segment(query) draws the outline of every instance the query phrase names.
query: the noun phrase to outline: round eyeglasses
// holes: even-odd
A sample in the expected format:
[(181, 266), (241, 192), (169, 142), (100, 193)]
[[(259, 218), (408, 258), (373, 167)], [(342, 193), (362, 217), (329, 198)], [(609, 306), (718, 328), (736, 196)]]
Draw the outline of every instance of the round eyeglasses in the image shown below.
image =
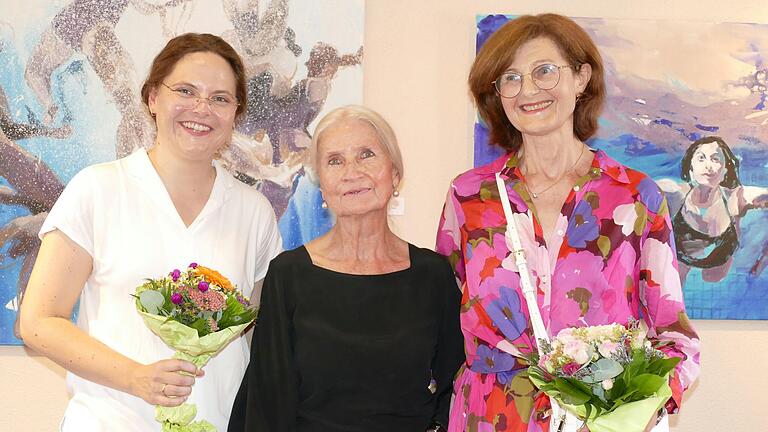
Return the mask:
[(227, 93), (216, 94), (209, 97), (202, 96), (196, 88), (188, 85), (181, 85), (172, 87), (162, 82), (160, 83), (174, 94), (178, 101), (178, 105), (184, 108), (191, 109), (197, 106), (201, 101), (205, 101), (209, 107), (211, 111), (220, 116), (224, 116), (230, 114), (235, 111), (240, 104), (235, 97)]
[(515, 72), (505, 72), (494, 81), (492, 82), (498, 94), (504, 98), (514, 98), (520, 93), (523, 83), (524, 76), (530, 76), (534, 84), (541, 90), (550, 90), (558, 85), (560, 77), (560, 69), (575, 67), (571, 65), (566, 65), (560, 66), (552, 64), (543, 64), (536, 67), (528, 74), (522, 74)]

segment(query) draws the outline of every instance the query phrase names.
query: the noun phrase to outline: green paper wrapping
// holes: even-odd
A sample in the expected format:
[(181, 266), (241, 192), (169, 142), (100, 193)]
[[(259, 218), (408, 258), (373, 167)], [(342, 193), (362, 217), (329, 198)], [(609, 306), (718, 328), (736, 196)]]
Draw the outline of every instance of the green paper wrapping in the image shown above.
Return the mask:
[[(604, 412), (597, 416), (591, 415), (586, 422), (590, 432), (644, 432), (649, 421), (655, 414), (672, 396), (672, 392), (667, 380), (653, 396), (642, 400), (624, 404), (609, 412)], [(576, 414), (580, 419), (584, 419), (587, 411), (583, 405), (576, 406), (562, 403), (558, 398), (558, 403), (563, 407)], [(533, 383), (538, 387), (543, 383), (531, 376)]]
[[(200, 367), (206, 364), (208, 360), (235, 338), (249, 325), (250, 321), (236, 326), (228, 327), (202, 337), (198, 335), (197, 330), (163, 316), (150, 314), (141, 310), (141, 305), (137, 304), (137, 309), (147, 326), (169, 346), (187, 357), (176, 357), (191, 361)], [(206, 360), (201, 364), (197, 364), (201, 359)], [(197, 360), (191, 359), (201, 357)]]
[[(650, 420), (656, 413), (672, 396), (672, 392), (667, 380), (653, 396), (642, 400), (629, 403), (620, 406), (613, 411), (587, 420), (587, 426), (591, 432), (644, 432), (647, 425)], [(583, 419), (586, 411), (583, 406), (573, 407), (575, 406), (564, 405), (567, 409), (571, 410)]]
[(183, 426), (170, 423), (163, 423), (162, 427), (161, 432), (217, 432), (216, 428), (208, 422), (203, 420), (196, 422)]
[(184, 404), (178, 407), (171, 408), (156, 406), (156, 415), (155, 419), (162, 424), (162, 432), (217, 432), (215, 426), (204, 420), (193, 422), (192, 421), (196, 415), (196, 407), (191, 404)]
[(156, 406), (156, 414), (155, 419), (159, 422), (166, 422), (181, 425), (188, 425), (193, 421), (197, 413), (197, 410), (195, 406), (191, 404), (184, 404), (173, 409), (168, 409), (165, 407)]
[[(176, 351), (173, 357), (191, 362), (201, 369), (214, 356), (241, 333), (250, 323), (250, 321), (239, 325), (226, 328), (202, 337), (199, 336), (197, 330), (163, 316), (155, 315), (144, 312), (141, 304), (137, 298), (136, 303), (137, 310), (148, 327), (170, 347)], [(195, 405), (185, 403), (176, 407), (166, 407), (156, 406), (156, 420), (162, 424), (162, 432), (218, 432), (214, 425), (204, 420), (193, 422), (197, 411)]]
[(186, 404), (181, 406), (187, 408), (176, 410), (170, 413), (169, 410), (162, 407), (156, 406), (156, 415), (155, 419), (162, 424), (161, 432), (217, 432), (216, 428), (210, 423), (204, 420), (192, 422), (196, 414), (196, 409), (194, 405)]

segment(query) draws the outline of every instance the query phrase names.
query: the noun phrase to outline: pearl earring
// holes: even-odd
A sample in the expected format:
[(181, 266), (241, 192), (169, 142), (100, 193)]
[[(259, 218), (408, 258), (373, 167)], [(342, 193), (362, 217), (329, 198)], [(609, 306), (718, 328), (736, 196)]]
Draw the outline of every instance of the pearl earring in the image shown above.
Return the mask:
[(393, 196), (395, 197), (399, 197), (400, 193), (397, 189), (394, 189), (393, 192)]
[(321, 204), (321, 208), (326, 209), (328, 208), (327, 202), (324, 199)]

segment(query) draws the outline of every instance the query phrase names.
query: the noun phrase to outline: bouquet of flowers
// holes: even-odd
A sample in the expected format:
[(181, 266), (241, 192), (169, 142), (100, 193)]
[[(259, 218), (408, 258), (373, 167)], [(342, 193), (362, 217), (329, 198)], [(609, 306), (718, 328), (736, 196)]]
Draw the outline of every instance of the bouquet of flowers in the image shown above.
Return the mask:
[(672, 395), (667, 378), (680, 359), (676, 357), (668, 357), (646, 338), (646, 331), (637, 320), (632, 320), (626, 327), (620, 324), (562, 329), (551, 342), (541, 341), (540, 356), (534, 353), (528, 373), (533, 383), (561, 406), (577, 416), (593, 432), (642, 432), (652, 417)]
[[(135, 290), (135, 304), (146, 325), (169, 346), (177, 351), (173, 357), (191, 362), (201, 369), (218, 352), (241, 333), (256, 317), (257, 311), (229, 280), (213, 269), (192, 262), (184, 272), (176, 269), (163, 278), (149, 279)], [(156, 420), (161, 423), (163, 432), (216, 432), (216, 427), (204, 420), (193, 422), (197, 412), (195, 405), (186, 403), (176, 407), (156, 407)]]

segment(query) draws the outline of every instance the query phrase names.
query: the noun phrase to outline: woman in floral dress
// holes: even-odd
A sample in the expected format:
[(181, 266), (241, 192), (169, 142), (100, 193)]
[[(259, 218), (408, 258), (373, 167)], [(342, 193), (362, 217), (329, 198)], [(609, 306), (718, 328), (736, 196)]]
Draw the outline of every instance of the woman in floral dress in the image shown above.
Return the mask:
[[(564, 328), (627, 322), (631, 318), (641, 319), (649, 328), (648, 337), (667, 343), (666, 354), (683, 358), (671, 379), (673, 396), (666, 405), (666, 412), (677, 412), (684, 392), (699, 372), (699, 340), (685, 313), (668, 208), (664, 196), (651, 178), (617, 162), (601, 151), (594, 151), (583, 143), (597, 131), (597, 121), (605, 96), (602, 59), (590, 38), (574, 21), (555, 14), (519, 17), (502, 27), (484, 45), (470, 71), (469, 84), (479, 112), (490, 128), (490, 141), (508, 152), (489, 164), (459, 175), (451, 184), (438, 230), (437, 251), (449, 257), (462, 289), (461, 321), (467, 357), (454, 385), (455, 396), (448, 431), (546, 431), (549, 427), (550, 400), (535, 388), (525, 373), (527, 366), (521, 357), (536, 350), (528, 309), (521, 291), (519, 274), (505, 237), (506, 222), (495, 174), (499, 172), (506, 188), (538, 297), (538, 305), (547, 331), (552, 335)], [(656, 423), (649, 418), (649, 429)]]

